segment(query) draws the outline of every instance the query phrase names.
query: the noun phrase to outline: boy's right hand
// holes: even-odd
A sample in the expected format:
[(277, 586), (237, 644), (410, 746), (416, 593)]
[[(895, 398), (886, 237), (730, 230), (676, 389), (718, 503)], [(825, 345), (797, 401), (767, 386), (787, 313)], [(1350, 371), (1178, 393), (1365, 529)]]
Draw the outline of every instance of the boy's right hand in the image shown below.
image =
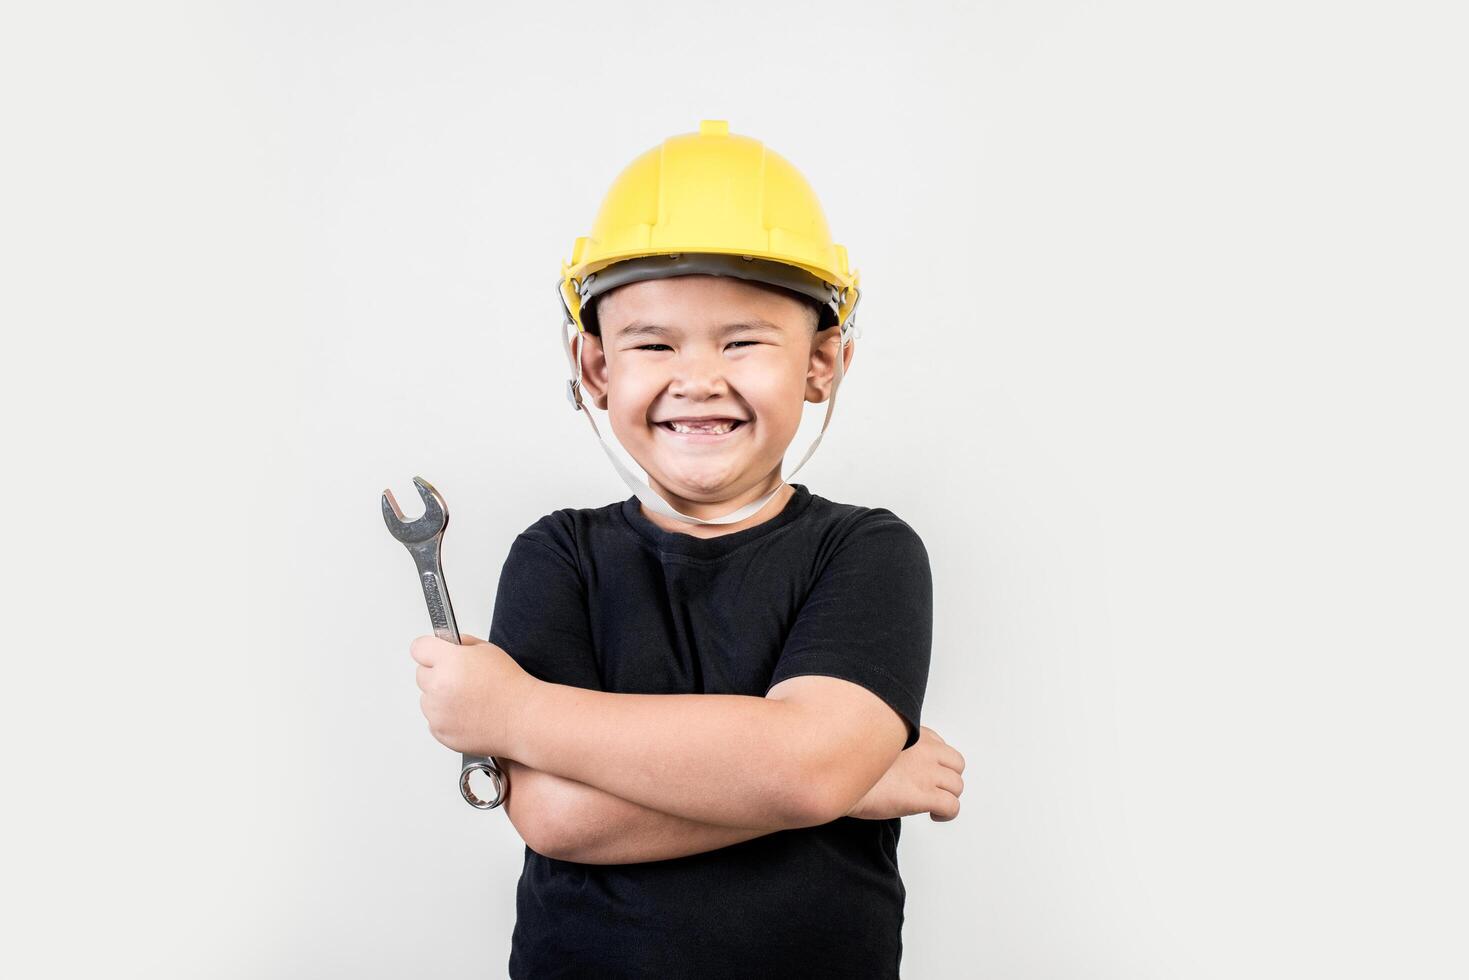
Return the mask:
[(927, 812), (935, 822), (952, 821), (959, 813), (959, 797), (963, 790), (964, 757), (931, 729), (920, 725), (920, 739), (902, 753), (872, 789), (845, 815), (862, 819), (887, 819)]

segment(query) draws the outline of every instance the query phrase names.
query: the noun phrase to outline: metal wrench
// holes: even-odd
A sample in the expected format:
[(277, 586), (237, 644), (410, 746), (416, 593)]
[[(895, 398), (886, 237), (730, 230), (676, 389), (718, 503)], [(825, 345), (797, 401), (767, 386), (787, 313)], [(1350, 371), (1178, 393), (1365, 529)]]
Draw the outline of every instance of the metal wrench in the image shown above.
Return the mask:
[[(442, 497), (431, 485), (419, 477), (414, 477), (413, 482), (425, 506), (425, 514), (411, 521), (406, 520), (391, 491), (385, 488), (382, 497), (382, 511), (385, 522), (392, 535), (407, 547), (415, 562), (435, 635), (456, 644), (461, 642), (441, 566), (441, 541), (449, 517)], [(459, 788), (464, 799), (477, 809), (492, 809), (502, 804), (508, 785), (507, 777), (493, 758), (463, 754)], [(472, 774), (477, 771), (486, 773), (494, 784), (495, 796), (489, 801), (481, 800), (473, 791), (470, 781)]]

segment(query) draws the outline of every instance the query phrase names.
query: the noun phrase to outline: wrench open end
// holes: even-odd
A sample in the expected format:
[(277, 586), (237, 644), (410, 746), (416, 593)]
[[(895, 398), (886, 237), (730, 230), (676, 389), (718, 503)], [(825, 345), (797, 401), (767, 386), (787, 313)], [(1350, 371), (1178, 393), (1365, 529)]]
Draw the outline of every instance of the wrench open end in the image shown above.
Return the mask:
[(413, 482), (426, 509), (421, 516), (410, 521), (406, 519), (390, 489), (385, 489), (382, 496), (382, 511), (385, 522), (391, 534), (402, 543), (409, 544), (428, 540), (441, 533), (447, 523), (446, 508), (438, 492), (426, 481), (419, 477), (414, 477)]

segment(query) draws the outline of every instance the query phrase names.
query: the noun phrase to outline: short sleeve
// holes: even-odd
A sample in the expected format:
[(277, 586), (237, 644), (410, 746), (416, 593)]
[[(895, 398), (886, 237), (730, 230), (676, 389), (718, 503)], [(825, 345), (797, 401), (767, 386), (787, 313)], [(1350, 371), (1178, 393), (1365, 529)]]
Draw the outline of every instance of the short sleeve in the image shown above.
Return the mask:
[(602, 689), (590, 631), (584, 582), (572, 556), (566, 552), (558, 535), (547, 529), (545, 519), (518, 536), (512, 545), (501, 572), (488, 640), (504, 649), (522, 668), (539, 680), (594, 690)]
[(932, 580), (928, 556), (922, 541), (909, 525), (886, 510), (876, 509), (865, 514), (834, 551), (799, 610), (773, 672), (770, 687), (790, 677), (815, 674), (838, 677), (863, 686), (888, 703), (905, 721), (909, 730), (904, 749), (916, 743), (930, 662), (932, 635)]

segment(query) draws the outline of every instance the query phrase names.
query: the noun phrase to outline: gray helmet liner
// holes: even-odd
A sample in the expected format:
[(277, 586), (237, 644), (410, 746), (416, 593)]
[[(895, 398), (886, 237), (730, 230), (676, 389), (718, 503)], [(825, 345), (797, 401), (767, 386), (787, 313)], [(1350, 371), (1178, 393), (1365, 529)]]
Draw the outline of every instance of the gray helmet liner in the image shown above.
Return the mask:
[(647, 256), (617, 262), (584, 278), (578, 288), (582, 303), (581, 320), (592, 333), (599, 333), (594, 301), (611, 290), (633, 282), (690, 275), (712, 275), (738, 278), (787, 290), (815, 302), (820, 309), (819, 330), (835, 325), (839, 319), (839, 290), (816, 276), (797, 267), (759, 258), (713, 253), (675, 253), (667, 255)]

